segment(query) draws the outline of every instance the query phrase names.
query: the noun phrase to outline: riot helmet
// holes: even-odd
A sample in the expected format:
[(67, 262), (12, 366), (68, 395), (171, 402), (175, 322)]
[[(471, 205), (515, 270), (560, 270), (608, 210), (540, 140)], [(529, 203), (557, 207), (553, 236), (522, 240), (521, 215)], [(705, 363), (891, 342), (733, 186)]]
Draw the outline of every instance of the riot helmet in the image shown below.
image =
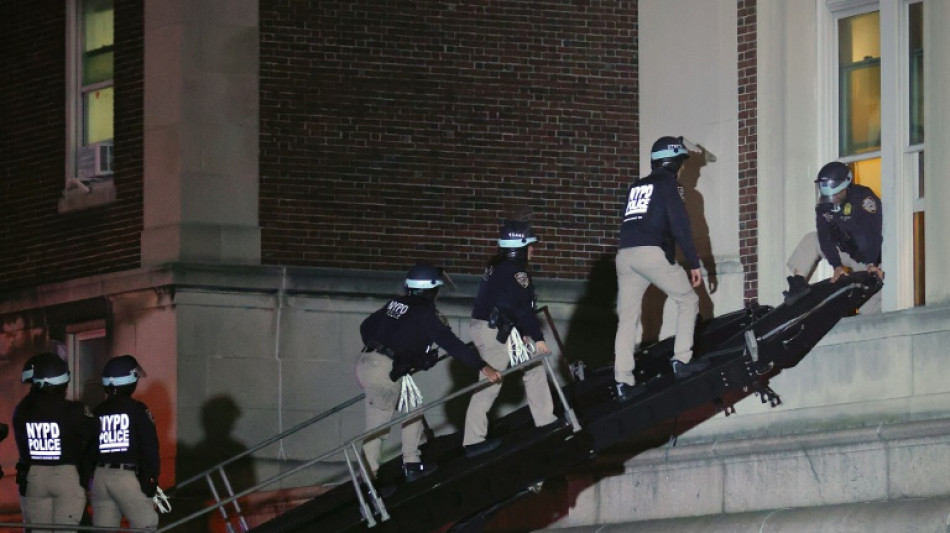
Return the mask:
[(104, 367), (102, 373), (102, 382), (104, 387), (111, 393), (124, 393), (131, 394), (134, 390), (140, 377), (146, 377), (145, 371), (133, 356), (129, 355), (122, 355), (113, 358), (108, 361)]
[(21, 383), (29, 383), (33, 382), (34, 370), (37, 364), (45, 361), (60, 360), (59, 356), (51, 352), (42, 352), (29, 358), (22, 368), (21, 379)]
[(55, 354), (49, 353), (47, 354), (39, 354), (33, 367), (32, 382), (34, 386), (41, 389), (59, 387), (68, 384), (70, 377), (67, 363)]
[(837, 161), (826, 164), (821, 168), (815, 181), (817, 183), (819, 194), (819, 203), (833, 203), (833, 197), (837, 194), (849, 187), (853, 180), (853, 175), (850, 169), (846, 164)]
[(504, 220), (501, 227), (498, 241), (498, 245), (504, 256), (527, 260), (527, 249), (529, 245), (538, 242), (538, 238), (535, 233), (531, 224), (528, 222), (513, 220)]
[(444, 286), (444, 273), (441, 268), (437, 268), (429, 264), (419, 263), (411, 268), (407, 273), (404, 285), (408, 294), (420, 296), (424, 296), (430, 299), (434, 299), (438, 292), (439, 287)]
[(683, 161), (689, 157), (688, 151), (685, 145), (682, 137), (662, 136), (651, 146), (651, 168), (661, 167), (666, 168), (675, 173), (679, 170)]

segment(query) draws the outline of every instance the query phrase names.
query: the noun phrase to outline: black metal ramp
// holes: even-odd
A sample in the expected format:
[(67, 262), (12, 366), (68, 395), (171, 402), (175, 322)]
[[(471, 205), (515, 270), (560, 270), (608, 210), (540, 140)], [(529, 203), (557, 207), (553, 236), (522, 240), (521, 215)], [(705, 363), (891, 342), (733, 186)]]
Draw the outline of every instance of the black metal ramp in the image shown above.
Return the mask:
[(379, 485), (390, 518), (375, 517), (376, 525), (370, 528), (362, 516), (352, 485), (341, 486), (252, 530), (256, 532), (400, 532), (453, 531), (461, 533), (475, 532), (488, 514), (525, 495), (542, 480), (556, 477), (596, 457), (601, 452), (651, 432), (673, 438), (723, 410), (728, 415), (736, 402), (754, 393), (775, 407), (782, 402), (769, 385), (769, 379), (785, 369), (793, 367), (844, 317), (849, 316), (881, 288), (881, 282), (871, 274), (855, 273), (832, 284), (826, 280), (815, 284), (795, 302), (773, 307), (757, 305), (704, 322), (696, 329), (695, 356), (711, 362), (706, 371), (681, 381), (671, 375), (672, 338), (641, 349), (637, 355), (639, 394), (622, 403), (613, 396), (613, 367), (598, 368), (563, 389), (582, 426), (577, 434), (568, 422), (535, 429), (526, 406), (492, 423), (492, 434), (504, 442), (498, 450), (470, 460), (463, 456), (459, 433), (441, 437), (423, 447), (426, 460), (438, 463), (438, 471), (409, 485), (402, 481), (393, 462), (383, 466)]

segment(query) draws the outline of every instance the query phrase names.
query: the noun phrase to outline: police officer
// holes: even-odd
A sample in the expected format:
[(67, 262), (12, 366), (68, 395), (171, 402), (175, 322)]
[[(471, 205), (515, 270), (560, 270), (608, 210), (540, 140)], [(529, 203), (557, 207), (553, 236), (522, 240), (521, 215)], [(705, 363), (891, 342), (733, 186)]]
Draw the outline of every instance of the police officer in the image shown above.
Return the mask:
[[(418, 264), (409, 270), (405, 279), (405, 294), (389, 301), (363, 321), (360, 328), (361, 336), (365, 346), (357, 362), (356, 373), (365, 394), (366, 428), (373, 429), (389, 421), (396, 409), (400, 394), (403, 377), (414, 370), (427, 370), (437, 361), (437, 350), (431, 349), (433, 343), (467, 365), (478, 370), (488, 379), (494, 382), (501, 381), (500, 373), (489, 365), (454, 334), (434, 305), (440, 287), (444, 285), (442, 270), (427, 264)], [(421, 417), (404, 423), (402, 430), (403, 471), (407, 481), (412, 482), (435, 470), (436, 465), (421, 462), (419, 447), (424, 428)], [(378, 472), (382, 438), (377, 437), (364, 442), (364, 454), (374, 475)]]
[(94, 438), (95, 422), (89, 409), (81, 403), (65, 400), (66, 389), (70, 378), (67, 363), (54, 354), (44, 354), (32, 360), (31, 391), (16, 407), (13, 418), (15, 437), (20, 457), (17, 479), (19, 485), (24, 522), (30, 524), (79, 525), (85, 506), (85, 492), (83, 484), (86, 476), (91, 444)]
[[(687, 211), (677, 183), (677, 176), (684, 160), (689, 157), (681, 137), (664, 136), (658, 139), (651, 148), (651, 174), (638, 179), (629, 187), (624, 203), (616, 266), (618, 281), (618, 328), (615, 339), (615, 378), (619, 400), (627, 400), (634, 394), (635, 351), (644, 292), (652, 284), (664, 292), (678, 306), (672, 366), (675, 375), (680, 378), (689, 377), (709, 365), (702, 360), (692, 361), (693, 338), (698, 307), (698, 296), (694, 290), (702, 281), (698, 256), (693, 243)], [(688, 279), (674, 260), (675, 248), (678, 244), (689, 267)]]
[(158, 435), (152, 415), (144, 403), (132, 398), (140, 377), (145, 377), (145, 372), (132, 355), (122, 355), (109, 360), (102, 370), (102, 381), (107, 399), (93, 410), (99, 425), (96, 466), (90, 497), (93, 510), (93, 525), (104, 527), (119, 527), (122, 516), (126, 517), (132, 528), (157, 528), (158, 518), (152, 499), (156, 492), (160, 467)]
[[(513, 327), (529, 342), (534, 342), (536, 355), (551, 353), (542, 335), (540, 323), (535, 312), (536, 296), (528, 262), (533, 258), (534, 245), (538, 240), (530, 223), (506, 219), (501, 226), (498, 242), (499, 250), (484, 272), (473, 308), (470, 326), (470, 335), (483, 358), (494, 368), (506, 369), (510, 363), (508, 351), (506, 347), (507, 333)], [(497, 439), (487, 439), (489, 412), (500, 391), (500, 383), (480, 390), (472, 396), (466, 413), (463, 441), (466, 456), (474, 457), (497, 448), (501, 442)], [(523, 378), (529, 409), (537, 428), (553, 423), (557, 420), (553, 412), (553, 401), (544, 368), (536, 364), (523, 373)]]
[[(816, 264), (823, 256), (835, 270), (830, 281), (835, 282), (847, 273), (847, 269), (872, 272), (883, 281), (884, 273), (880, 268), (882, 249), (882, 205), (880, 199), (870, 188), (853, 183), (853, 174), (848, 166), (840, 162), (831, 162), (821, 168), (815, 181), (819, 190), (819, 200), (816, 206), (816, 231), (805, 235), (789, 259), (787, 265), (792, 274), (788, 277), (789, 289), (785, 294), (787, 303), (792, 303), (808, 290), (807, 280)], [(879, 291), (863, 305), (860, 311), (864, 313), (876, 313), (881, 311), (881, 294)]]

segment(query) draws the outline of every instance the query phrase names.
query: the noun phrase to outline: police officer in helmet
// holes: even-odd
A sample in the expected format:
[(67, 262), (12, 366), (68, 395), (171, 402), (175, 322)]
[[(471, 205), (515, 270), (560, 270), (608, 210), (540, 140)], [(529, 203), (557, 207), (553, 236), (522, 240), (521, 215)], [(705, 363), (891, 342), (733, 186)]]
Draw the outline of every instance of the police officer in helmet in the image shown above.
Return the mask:
[(123, 515), (128, 521), (130, 526), (136, 528), (156, 528), (159, 520), (151, 497), (155, 496), (160, 469), (159, 446), (156, 428), (152, 415), (144, 403), (132, 398), (140, 377), (145, 377), (145, 372), (132, 355), (122, 355), (109, 360), (102, 370), (102, 381), (107, 399), (93, 410), (99, 425), (96, 466), (90, 497), (93, 510), (93, 525), (101, 527), (119, 527)]
[[(426, 370), (436, 363), (439, 353), (432, 348), (433, 343), (465, 364), (480, 371), (486, 378), (494, 382), (501, 381), (500, 373), (483, 361), (481, 357), (455, 335), (435, 306), (435, 299), (445, 279), (442, 270), (428, 264), (417, 264), (408, 271), (404, 282), (405, 294), (389, 301), (363, 321), (360, 331), (364, 346), (356, 367), (357, 378), (365, 393), (366, 429), (370, 430), (388, 422), (396, 410), (404, 377), (415, 370)], [(424, 428), (421, 417), (404, 423), (402, 429), (402, 453), (404, 478), (410, 483), (436, 470), (436, 464), (422, 463), (419, 447)], [(378, 472), (381, 449), (381, 437), (366, 440), (363, 447), (365, 457), (374, 476)]]
[[(618, 398), (625, 401), (634, 395), (635, 345), (639, 333), (643, 296), (651, 283), (664, 292), (676, 304), (677, 312), (672, 368), (676, 377), (685, 378), (702, 370), (708, 363), (701, 360), (693, 361), (693, 339), (698, 306), (698, 296), (694, 290), (702, 281), (698, 256), (692, 239), (688, 214), (676, 180), (682, 164), (689, 156), (682, 137), (663, 136), (659, 138), (651, 147), (651, 174), (636, 180), (628, 189), (623, 206), (616, 265), (618, 280), (618, 329), (615, 339), (615, 378)], [(682, 250), (689, 269), (688, 277), (674, 259), (676, 245)]]
[[(536, 295), (529, 264), (534, 252), (534, 245), (538, 239), (530, 223), (516, 220), (504, 220), (499, 233), (498, 253), (493, 257), (485, 271), (473, 306), (470, 335), (483, 358), (495, 368), (506, 369), (510, 363), (506, 342), (513, 327), (530, 343), (534, 343), (536, 355), (551, 353), (544, 339), (536, 312)], [(466, 414), (463, 441), (466, 456), (472, 458), (498, 448), (500, 442), (497, 438), (488, 439), (488, 414), (500, 391), (500, 383), (480, 390), (472, 395)], [(528, 404), (535, 426), (540, 427), (556, 422), (552, 397), (543, 365), (536, 365), (524, 371), (523, 378)]]
[[(792, 275), (788, 277), (789, 290), (785, 292), (786, 303), (792, 303), (808, 291), (807, 280), (818, 261), (824, 257), (835, 270), (830, 281), (835, 282), (848, 273), (848, 269), (874, 273), (880, 280), (884, 280), (884, 273), (880, 268), (883, 237), (882, 228), (882, 201), (870, 188), (854, 183), (852, 171), (846, 164), (836, 161), (826, 164), (821, 168), (815, 181), (819, 191), (819, 199), (816, 205), (816, 230), (804, 236), (789, 259), (787, 265)], [(877, 292), (859, 310), (863, 313), (876, 313), (881, 311), (881, 293)]]
[(15, 438), (19, 454), (17, 481), (19, 487), (24, 524), (79, 525), (85, 506), (85, 485), (91, 446), (95, 432), (95, 422), (89, 409), (81, 403), (67, 400), (65, 396), (70, 377), (67, 363), (54, 354), (44, 353), (31, 359), (31, 368), (25, 368), (32, 390), (15, 408), (13, 419)]

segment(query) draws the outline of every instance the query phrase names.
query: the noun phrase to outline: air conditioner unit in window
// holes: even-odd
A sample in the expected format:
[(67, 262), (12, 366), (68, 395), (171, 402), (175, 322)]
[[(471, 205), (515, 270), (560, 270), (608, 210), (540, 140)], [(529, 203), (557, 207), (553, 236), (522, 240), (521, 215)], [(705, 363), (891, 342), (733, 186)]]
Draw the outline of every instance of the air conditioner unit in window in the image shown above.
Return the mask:
[(79, 149), (77, 161), (77, 177), (81, 180), (94, 178), (113, 174), (113, 144), (111, 140), (97, 143), (92, 143)]

